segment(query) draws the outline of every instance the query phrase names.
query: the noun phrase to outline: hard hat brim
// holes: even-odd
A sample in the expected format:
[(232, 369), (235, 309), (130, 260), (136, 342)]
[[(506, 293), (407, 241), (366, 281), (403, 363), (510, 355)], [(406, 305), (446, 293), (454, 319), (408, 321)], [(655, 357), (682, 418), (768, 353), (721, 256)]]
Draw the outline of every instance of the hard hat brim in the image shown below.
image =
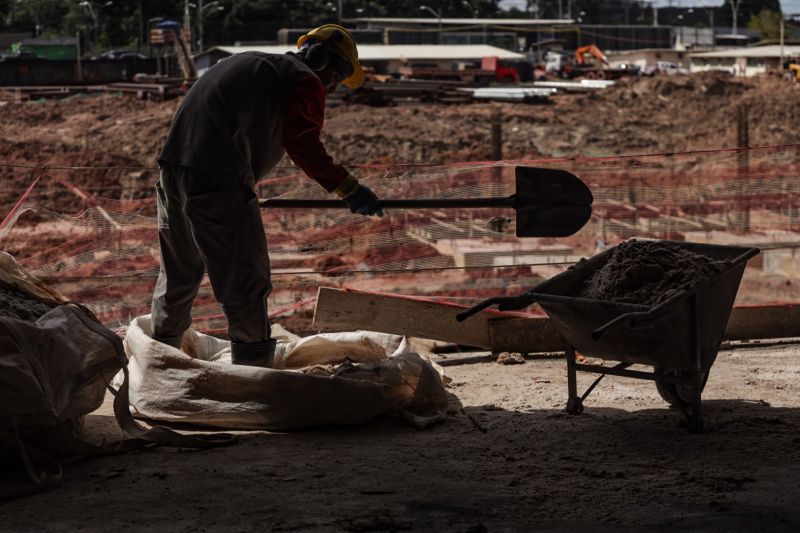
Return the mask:
[(353, 70), (353, 74), (344, 80), (342, 80), (342, 84), (351, 89), (356, 89), (362, 86), (365, 80), (365, 74), (359, 62), (350, 60)]

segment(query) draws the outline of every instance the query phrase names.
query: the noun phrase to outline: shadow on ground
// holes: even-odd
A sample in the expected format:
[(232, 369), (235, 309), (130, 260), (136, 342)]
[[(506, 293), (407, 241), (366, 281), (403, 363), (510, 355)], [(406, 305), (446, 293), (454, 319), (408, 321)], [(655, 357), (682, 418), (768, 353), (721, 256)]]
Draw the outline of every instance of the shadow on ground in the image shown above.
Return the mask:
[[(54, 491), (9, 502), (0, 507), (8, 530), (46, 527), (51, 531), (113, 529), (125, 531), (146, 527), (159, 531), (402, 531), (406, 530), (451, 531), (612, 530), (622, 528), (723, 531), (734, 529), (796, 530), (800, 525), (800, 485), (800, 409), (772, 408), (768, 404), (734, 400), (704, 402), (708, 430), (692, 435), (680, 426), (682, 414), (670, 409), (631, 411), (590, 407), (583, 415), (571, 416), (560, 410), (508, 411), (492, 406), (463, 407), (451, 396), (451, 417), (443, 424), (424, 431), (415, 430), (396, 420), (384, 419), (358, 427), (287, 433), (246, 433), (234, 447), (202, 451), (159, 448), (89, 461), (68, 467), (64, 486)], [(109, 432), (113, 418), (89, 416), (87, 430)]]

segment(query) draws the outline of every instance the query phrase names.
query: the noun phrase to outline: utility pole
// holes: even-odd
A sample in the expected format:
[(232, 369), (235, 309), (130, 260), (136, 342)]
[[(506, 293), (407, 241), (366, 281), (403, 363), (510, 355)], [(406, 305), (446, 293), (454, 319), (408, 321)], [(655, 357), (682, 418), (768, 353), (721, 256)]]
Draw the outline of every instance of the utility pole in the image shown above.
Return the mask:
[(784, 72), (784, 51), (785, 53), (784, 46), (784, 18), (783, 13), (781, 13), (780, 30), (780, 71), (782, 75)]
[(737, 109), (737, 128), (738, 166), (738, 176), (742, 184), (742, 188), (745, 198), (744, 204), (742, 207), (743, 211), (739, 218), (741, 229), (748, 232), (750, 228), (750, 209), (748, 192), (749, 184), (749, 169), (750, 165), (749, 150), (749, 110), (748, 106), (743, 104)]
[(491, 128), (491, 138), (490, 142), (492, 150), (491, 159), (494, 161), (500, 161), (503, 157), (502, 142), (502, 114), (499, 108), (495, 108), (492, 113), (490, 122)]
[(80, 29), (76, 33), (76, 45), (77, 79), (78, 82), (82, 82), (82, 74), (81, 53), (82, 55), (80, 40), (81, 36), (80, 35)]

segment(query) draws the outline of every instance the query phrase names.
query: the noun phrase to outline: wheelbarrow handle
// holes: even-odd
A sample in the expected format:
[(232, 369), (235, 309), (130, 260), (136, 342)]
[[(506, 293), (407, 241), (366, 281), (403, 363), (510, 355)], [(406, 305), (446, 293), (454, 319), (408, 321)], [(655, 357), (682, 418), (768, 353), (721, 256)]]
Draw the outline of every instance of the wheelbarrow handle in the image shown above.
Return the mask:
[(592, 339), (597, 340), (604, 334), (606, 330), (614, 326), (619, 323), (628, 322), (631, 329), (644, 329), (652, 326), (653, 322), (659, 319), (669, 308), (672, 302), (690, 293), (687, 291), (681, 291), (668, 299), (646, 311), (635, 311), (622, 314), (594, 330), (591, 334)]
[(513, 297), (496, 297), (490, 298), (456, 315), (457, 322), (462, 322), (473, 315), (493, 305), (504, 306), (508, 305), (512, 309), (520, 307), (512, 307), (519, 305), (521, 297), (517, 296)]

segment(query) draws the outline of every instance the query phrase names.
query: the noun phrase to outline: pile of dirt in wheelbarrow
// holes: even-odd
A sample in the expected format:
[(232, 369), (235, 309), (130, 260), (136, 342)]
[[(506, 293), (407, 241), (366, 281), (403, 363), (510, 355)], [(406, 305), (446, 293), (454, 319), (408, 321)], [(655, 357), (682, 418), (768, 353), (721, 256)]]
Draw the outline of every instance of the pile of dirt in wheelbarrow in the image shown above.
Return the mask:
[(35, 299), (25, 294), (13, 289), (0, 289), (0, 317), (9, 317), (31, 322), (35, 322), (39, 318), (50, 310), (52, 306)]
[(700, 283), (715, 276), (729, 267), (730, 261), (718, 261), (706, 256), (694, 253), (687, 249), (673, 243), (655, 241), (642, 241), (632, 240), (620, 244), (611, 251), (611, 256), (605, 265), (587, 280), (579, 296), (586, 298), (652, 306), (664, 301), (682, 290), (690, 290)]

